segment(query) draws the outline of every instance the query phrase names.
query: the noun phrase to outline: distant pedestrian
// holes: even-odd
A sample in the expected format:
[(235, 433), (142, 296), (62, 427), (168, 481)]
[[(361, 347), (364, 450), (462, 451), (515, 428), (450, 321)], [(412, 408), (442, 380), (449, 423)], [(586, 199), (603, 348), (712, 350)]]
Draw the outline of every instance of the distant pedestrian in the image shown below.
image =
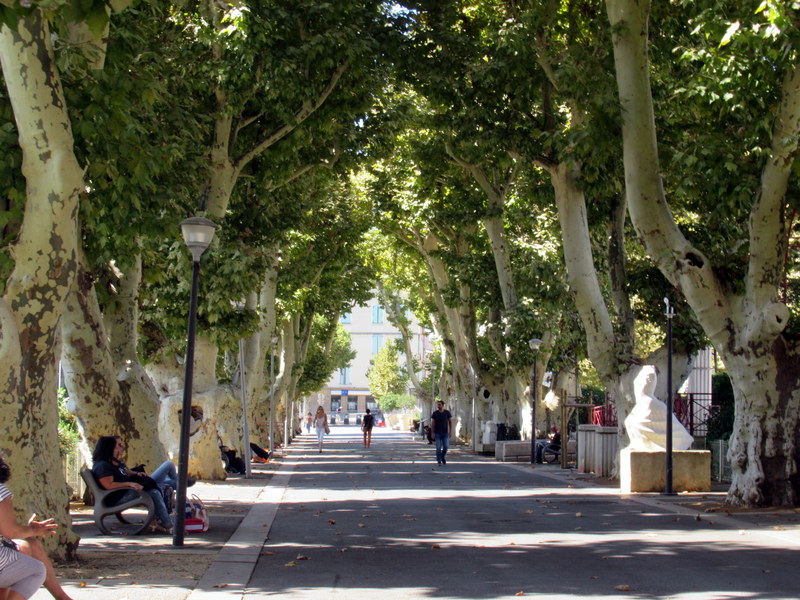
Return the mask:
[(450, 412), (444, 408), (444, 403), (441, 401), (437, 401), (437, 409), (431, 414), (431, 427), (435, 442), (437, 463), (441, 465), (446, 463), (446, 454), (449, 448), (449, 440), (452, 428), (452, 416)]
[(322, 406), (319, 406), (314, 417), (314, 422), (318, 440), (319, 453), (321, 453), (325, 434), (330, 432), (327, 416)]
[(312, 426), (314, 421), (314, 418), (311, 412), (308, 412), (305, 419), (306, 423), (306, 429), (307, 433), (311, 433)]
[(365, 411), (365, 415), (362, 421), (363, 441), (364, 447), (369, 448), (371, 444), (372, 429), (373, 429), (375, 422), (374, 416), (370, 413), (370, 409), (367, 408)]

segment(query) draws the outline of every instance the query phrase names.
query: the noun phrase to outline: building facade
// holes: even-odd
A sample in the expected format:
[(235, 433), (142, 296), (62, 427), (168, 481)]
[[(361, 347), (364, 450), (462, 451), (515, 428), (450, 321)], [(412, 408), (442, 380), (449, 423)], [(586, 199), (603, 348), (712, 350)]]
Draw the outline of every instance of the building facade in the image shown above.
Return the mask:
[[(370, 368), (370, 363), (384, 345), (402, 337), (401, 333), (387, 319), (383, 308), (376, 298), (367, 305), (354, 307), (351, 312), (342, 316), (341, 325), (350, 334), (352, 347), (356, 354), (350, 366), (335, 372), (324, 389), (307, 399), (307, 411), (313, 412), (319, 404), (323, 406), (333, 422), (354, 424), (359, 423), (365, 409), (378, 410), (378, 405), (370, 390), (367, 373)], [(413, 323), (412, 351), (418, 358), (422, 356), (427, 337), (421, 327)], [(400, 365), (405, 366), (405, 356), (400, 354)]]

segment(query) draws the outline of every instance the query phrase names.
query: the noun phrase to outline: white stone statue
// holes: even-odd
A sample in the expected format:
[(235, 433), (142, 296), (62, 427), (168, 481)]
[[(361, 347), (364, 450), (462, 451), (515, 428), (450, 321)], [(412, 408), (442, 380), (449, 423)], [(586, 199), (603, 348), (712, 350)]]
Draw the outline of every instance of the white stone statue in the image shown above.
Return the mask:
[[(657, 375), (655, 367), (651, 365), (645, 365), (634, 380), (634, 389), (636, 401), (635, 406), (624, 422), (630, 441), (628, 449), (633, 450), (651, 450), (662, 451), (666, 449), (666, 439), (667, 409), (666, 404), (654, 396)], [(673, 414), (672, 419), (672, 448), (677, 451), (690, 449), (694, 439)]]

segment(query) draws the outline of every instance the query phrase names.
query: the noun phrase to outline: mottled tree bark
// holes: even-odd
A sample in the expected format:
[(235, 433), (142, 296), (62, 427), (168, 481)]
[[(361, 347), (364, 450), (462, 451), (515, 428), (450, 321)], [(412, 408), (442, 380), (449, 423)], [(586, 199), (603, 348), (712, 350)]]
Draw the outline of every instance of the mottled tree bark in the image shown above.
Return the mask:
[(52, 48), (50, 32), (41, 12), (35, 11), (20, 22), (16, 32), (3, 25), (0, 31), (0, 64), (13, 108), (23, 154), (22, 172), (26, 179), (26, 201), (23, 225), (13, 251), (15, 266), (0, 300), (2, 332), (0, 347), (0, 421), (2, 425), (2, 449), (14, 475), (8, 484), (16, 495), (15, 506), (27, 515), (34, 511), (41, 517), (52, 517), (61, 525), (57, 535), (46, 540), (47, 548), (56, 555), (66, 557), (74, 555), (78, 538), (69, 528), (68, 495), (62, 471), (57, 432), (57, 365), (60, 349), (60, 322), (65, 299), (72, 285), (76, 262), (78, 196), (83, 187), (83, 173), (74, 156), (72, 131)]
[(715, 348), (723, 359), (731, 377), (736, 395), (736, 418), (729, 453), (734, 475), (727, 502), (747, 506), (797, 505), (800, 500), (800, 478), (797, 473), (800, 400), (800, 372), (797, 368), (799, 350), (797, 342), (782, 335), (789, 317), (787, 307), (780, 301), (779, 288), (783, 270), (780, 240), (785, 238), (784, 204), (787, 186), (797, 155), (800, 126), (800, 69), (795, 65), (776, 65), (784, 69), (781, 100), (774, 108), (771, 154), (763, 169), (759, 189), (755, 190), (749, 225), (749, 260), (744, 292), (733, 291), (718, 278), (709, 260), (683, 236), (672, 216), (662, 188), (647, 51), (649, 2), (626, 0), (607, 0), (608, 15), (614, 32), (613, 45), (623, 124), (623, 145), (628, 206), (635, 227), (648, 252), (663, 274), (682, 291)]

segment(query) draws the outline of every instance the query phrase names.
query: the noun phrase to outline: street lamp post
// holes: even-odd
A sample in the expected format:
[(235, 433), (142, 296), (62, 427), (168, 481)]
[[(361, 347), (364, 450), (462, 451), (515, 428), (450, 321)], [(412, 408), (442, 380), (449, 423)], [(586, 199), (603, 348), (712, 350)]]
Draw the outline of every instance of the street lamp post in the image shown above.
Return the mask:
[(274, 379), (274, 360), (275, 346), (278, 340), (277, 336), (273, 335), (271, 338), (270, 363), (270, 386), (269, 409), (269, 451), (271, 456), (274, 451), (274, 388), (275, 384)]
[(201, 217), (191, 217), (181, 222), (182, 235), (192, 255), (193, 265), (188, 324), (184, 388), (181, 416), (177, 493), (173, 541), (173, 546), (183, 546), (185, 527), (185, 508), (188, 473), (188, 462), (194, 355), (197, 308), (197, 297), (200, 269), (199, 260), (212, 241), (216, 227), (212, 221)]
[(536, 429), (537, 425), (536, 420), (537, 389), (538, 369), (538, 352), (542, 342), (539, 338), (534, 338), (529, 341), (529, 346), (533, 353), (533, 372), (531, 386), (531, 449), (531, 465), (535, 464), (536, 456)]
[(664, 495), (674, 495), (673, 488), (673, 425), (672, 421), (673, 409), (673, 398), (672, 387), (673, 383), (672, 362), (672, 319), (674, 315), (674, 307), (670, 306), (669, 298), (665, 296), (664, 300), (666, 307), (665, 313), (667, 320), (667, 404), (666, 441), (665, 488)]
[(243, 440), (243, 457), (245, 464), (245, 478), (248, 479), (252, 477), (251, 456), (250, 440), (249, 435), (248, 412), (246, 381), (245, 358), (244, 340), (239, 338), (239, 357), (240, 379), (242, 408)]

